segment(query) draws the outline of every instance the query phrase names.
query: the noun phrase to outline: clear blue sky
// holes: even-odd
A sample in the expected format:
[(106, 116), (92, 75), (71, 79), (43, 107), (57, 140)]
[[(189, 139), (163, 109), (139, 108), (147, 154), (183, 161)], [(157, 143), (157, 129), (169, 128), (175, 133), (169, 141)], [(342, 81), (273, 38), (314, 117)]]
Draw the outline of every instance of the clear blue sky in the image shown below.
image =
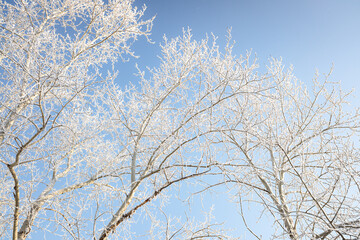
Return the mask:
[[(360, 92), (360, 0), (218, 0), (134, 0), (137, 6), (147, 5), (146, 19), (156, 15), (151, 38), (156, 44), (150, 44), (142, 39), (134, 44), (133, 50), (141, 57), (118, 65), (120, 73), (119, 77), (124, 84), (130, 81), (137, 81), (134, 75), (136, 62), (143, 69), (147, 66), (155, 66), (159, 63), (156, 56), (160, 54), (159, 44), (164, 34), (171, 38), (182, 34), (182, 29), (188, 27), (192, 29), (195, 38), (199, 39), (205, 37), (205, 33), (213, 33), (219, 37), (219, 43), (224, 42), (227, 28), (231, 27), (233, 38), (236, 42), (235, 51), (237, 55), (243, 54), (250, 49), (257, 55), (261, 64), (265, 64), (270, 57), (283, 58), (283, 62), (288, 66), (293, 64), (295, 75), (302, 81), (309, 85), (316, 69), (321, 73), (327, 73), (334, 63), (334, 70), (332, 79), (342, 82), (344, 88), (348, 90), (354, 88), (358, 96)], [(217, 217), (219, 222), (226, 221), (226, 227), (235, 228), (238, 234), (245, 234), (245, 227), (241, 223), (241, 218), (234, 210), (234, 206), (230, 204), (225, 204), (225, 195), (208, 195), (203, 203), (205, 209), (216, 203), (214, 213)], [(267, 223), (267, 218), (257, 223), (256, 214), (248, 211), (249, 223), (253, 229), (263, 235), (263, 239), (268, 239), (271, 234), (271, 223)], [(174, 212), (180, 211), (177, 207), (178, 202), (171, 202), (167, 208)], [(194, 216), (201, 216), (201, 211), (194, 206)], [(360, 106), (359, 101), (352, 101), (353, 105)], [(245, 239), (251, 239), (250, 234), (246, 232)], [(141, 229), (144, 223), (140, 222), (137, 227)], [(199, 200), (195, 200), (196, 204), (201, 205)]]
[[(195, 38), (203, 38), (206, 33), (213, 33), (224, 41), (227, 27), (232, 27), (232, 35), (237, 44), (235, 49), (237, 54), (244, 54), (247, 49), (257, 54), (260, 64), (266, 63), (270, 57), (282, 57), (284, 62), (288, 67), (291, 63), (294, 67), (295, 74), (302, 82), (311, 82), (316, 68), (321, 73), (327, 73), (334, 63), (334, 68), (332, 79), (342, 82), (345, 89), (357, 88), (360, 83), (360, 1), (356, 0), (275, 0), (269, 1), (261, 0), (140, 0), (135, 2), (137, 6), (147, 5), (147, 17), (156, 15), (151, 38), (155, 42), (153, 46), (140, 40), (133, 48), (142, 58), (138, 60), (142, 68), (146, 65), (155, 66), (158, 62), (155, 56), (160, 54), (158, 45), (165, 33), (169, 37), (175, 37), (181, 34), (183, 28), (191, 27)], [(122, 68), (133, 68), (135, 61), (131, 62), (122, 66)]]
[[(341, 81), (345, 90), (355, 89), (355, 95), (359, 95), (360, 91), (360, 0), (304, 0), (300, 1), (292, 0), (188, 0), (135, 0), (137, 6), (147, 5), (147, 18), (156, 15), (151, 38), (156, 44), (151, 45), (142, 40), (136, 43), (133, 49), (141, 58), (120, 65), (120, 76), (125, 83), (129, 81), (136, 81), (136, 77), (131, 75), (136, 61), (142, 69), (146, 66), (156, 66), (158, 62), (156, 56), (160, 54), (158, 46), (164, 34), (171, 38), (182, 34), (182, 29), (190, 27), (195, 38), (199, 39), (205, 37), (205, 33), (212, 33), (220, 37), (219, 42), (224, 42), (227, 28), (231, 27), (233, 39), (236, 43), (235, 51), (238, 56), (251, 49), (257, 56), (263, 68), (270, 57), (281, 58), (287, 66), (293, 64), (295, 74), (300, 80), (310, 86), (313, 77), (317, 68), (320, 73), (328, 73), (333, 63), (334, 67), (332, 79), (336, 81)], [(229, 221), (226, 226), (237, 229), (237, 234), (246, 233), (245, 227), (241, 223), (241, 218), (235, 212), (232, 205), (217, 202), (214, 213), (219, 217), (218, 221)], [(265, 220), (257, 222), (255, 211), (253, 217), (249, 219), (249, 224), (266, 239), (270, 238), (272, 225)], [(205, 201), (205, 208), (209, 207), (214, 199), (220, 200), (221, 196), (214, 196)], [(351, 105), (360, 106), (359, 100), (353, 100)], [(168, 208), (175, 207), (177, 203), (171, 203)], [(247, 232), (245, 239), (252, 239)], [(251, 211), (247, 214), (252, 215)]]

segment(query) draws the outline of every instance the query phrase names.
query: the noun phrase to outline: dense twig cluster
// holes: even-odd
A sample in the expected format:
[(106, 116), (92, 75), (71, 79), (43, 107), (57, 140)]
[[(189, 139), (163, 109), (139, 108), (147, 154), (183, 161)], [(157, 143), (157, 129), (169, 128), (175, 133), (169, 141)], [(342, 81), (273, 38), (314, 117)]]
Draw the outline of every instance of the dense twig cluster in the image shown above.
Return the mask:
[(74, 239), (103, 239), (120, 236), (130, 239), (124, 223), (136, 213), (148, 215), (150, 219), (157, 219), (164, 213), (167, 222), (161, 226), (154, 221), (148, 236), (169, 239), (230, 239), (225, 230), (209, 218), (204, 223), (190, 224), (173, 221), (162, 210), (155, 211), (151, 204), (156, 199), (166, 199), (167, 190), (191, 181), (205, 187), (191, 191), (190, 194), (202, 194), (218, 186), (230, 187), (239, 200), (240, 212), (247, 228), (253, 235), (259, 238), (247, 223), (242, 206), (242, 200), (257, 202), (274, 218), (274, 225), (281, 227), (274, 237), (286, 236), (293, 239), (359, 238), (360, 220), (359, 201), (359, 152), (355, 143), (358, 139), (359, 114), (356, 110), (348, 113), (344, 110), (347, 95), (338, 90), (338, 85), (329, 81), (328, 75), (322, 83), (316, 79), (311, 90), (299, 83), (290, 70), (285, 70), (280, 61), (273, 59), (265, 73), (257, 73), (257, 65), (249, 55), (237, 57), (232, 52), (233, 47), (230, 36), (223, 53), (219, 49), (215, 39), (193, 40), (190, 30), (184, 31), (183, 36), (173, 39), (164, 39), (159, 67), (151, 69), (146, 73), (139, 70), (139, 84), (121, 88), (116, 82), (117, 74), (111, 72), (104, 78), (108, 64), (133, 53), (129, 47), (138, 37), (150, 35), (152, 20), (142, 20), (144, 10), (135, 9), (131, 0), (78, 0), (40, 0), (34, 1), (23, 0), (12, 3), (0, 3), (0, 185), (0, 238), (25, 239), (35, 232), (48, 231), (50, 235)]

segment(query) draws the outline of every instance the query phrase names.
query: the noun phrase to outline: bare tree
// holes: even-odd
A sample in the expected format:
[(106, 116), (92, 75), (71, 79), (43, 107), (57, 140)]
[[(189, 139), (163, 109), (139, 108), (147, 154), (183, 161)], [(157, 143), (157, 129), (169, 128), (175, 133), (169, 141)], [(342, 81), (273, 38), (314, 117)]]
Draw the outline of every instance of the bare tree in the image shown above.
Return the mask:
[[(140, 36), (148, 37), (152, 20), (141, 21), (144, 10), (137, 10), (129, 0), (110, 1), (106, 4), (101, 1), (18, 1), (13, 4), (1, 2), (1, 83), (0, 87), (1, 107), (0, 117), (1, 123), (0, 141), (1, 155), (1, 237), (16, 239), (25, 239), (35, 231), (76, 239), (90, 238), (105, 239), (114, 232), (122, 236), (127, 233), (123, 223), (140, 209), (144, 209), (167, 188), (190, 179), (195, 179), (207, 174), (218, 175), (220, 171), (212, 171), (217, 167), (212, 155), (211, 144), (221, 125), (221, 105), (228, 99), (244, 92), (257, 91), (258, 81), (244, 75), (255, 67), (232, 56), (230, 45), (222, 55), (214, 41), (210, 43), (208, 39), (198, 42), (192, 40), (190, 31), (184, 32), (184, 37), (171, 40), (165, 39), (160, 67), (149, 71), (150, 79), (139, 70), (141, 80), (138, 87), (130, 86), (121, 90), (114, 81), (116, 74), (105, 76), (102, 67), (108, 62), (114, 62), (125, 54), (132, 54), (129, 44)], [(192, 231), (190, 227), (181, 232), (181, 237), (217, 236), (212, 230), (213, 222)], [(178, 231), (173, 236), (180, 236)]]
[[(238, 187), (235, 195), (245, 222), (247, 217), (242, 210), (242, 200), (259, 202), (274, 219), (274, 223), (281, 228), (275, 237), (285, 236), (295, 239), (359, 238), (359, 152), (354, 143), (358, 140), (359, 112), (348, 114), (344, 110), (347, 95), (336, 89), (338, 85), (325, 80), (323, 84), (315, 80), (313, 89), (309, 91), (293, 77), (291, 71), (284, 71), (281, 62), (274, 60), (265, 74), (258, 73), (256, 61), (251, 61), (250, 55), (237, 57), (233, 55), (230, 34), (225, 49), (221, 54), (215, 37), (195, 42), (189, 29), (175, 39), (164, 39), (159, 67), (145, 71), (138, 70), (139, 82), (122, 88), (116, 82), (121, 75), (111, 70), (117, 60), (132, 55), (131, 43), (141, 36), (149, 37), (153, 19), (142, 20), (145, 9), (138, 10), (131, 0), (110, 0), (105, 3), (100, 0), (39, 0), (35, 1), (21, 0), (14, 3), (0, 3), (0, 211), (0, 238), (25, 239), (39, 233), (70, 239), (136, 238), (128, 229), (137, 213), (151, 219), (151, 227), (146, 236), (153, 239), (230, 239), (223, 227), (210, 217), (203, 222), (173, 218), (159, 207), (171, 197), (165, 193), (176, 186), (186, 195), (206, 192), (213, 187), (228, 184)], [(188, 182), (205, 188), (184, 192), (182, 187)], [(255, 237), (256, 233), (245, 223)]]
[[(0, 52), (1, 84), (0, 129), (2, 190), (1, 201), (2, 212), (0, 225), (3, 236), (9, 237), (9, 227), (12, 221), (12, 239), (25, 239), (30, 232), (39, 214), (44, 210), (57, 212), (70, 222), (66, 215), (56, 205), (62, 206), (60, 198), (66, 194), (95, 182), (109, 174), (95, 174), (85, 165), (92, 162), (95, 154), (101, 154), (99, 144), (104, 145), (103, 158), (108, 159), (106, 142), (98, 141), (103, 138), (109, 116), (97, 101), (102, 101), (103, 94), (98, 92), (103, 81), (112, 76), (101, 78), (100, 66), (109, 61), (113, 62), (124, 54), (132, 54), (130, 48), (131, 42), (141, 36), (149, 36), (152, 20), (141, 21), (144, 10), (138, 10), (132, 6), (132, 1), (111, 1), (105, 5), (102, 1), (85, 1), (17, 1), (13, 4), (2, 2), (0, 11), (1, 21), (0, 35), (1, 47)], [(13, 193), (13, 200), (9, 200), (10, 186), (14, 186)], [(57, 219), (56, 213), (52, 218)]]
[(285, 70), (280, 61), (273, 60), (269, 68), (269, 80), (273, 87), (259, 95), (243, 95), (230, 103), (225, 119), (228, 129), (224, 130), (223, 140), (226, 144), (228, 156), (231, 160), (223, 170), (227, 182), (234, 183), (239, 187), (239, 195), (241, 200), (259, 202), (274, 219), (274, 224), (281, 228), (275, 238), (279, 237), (284, 234), (291, 239), (358, 239), (360, 235), (359, 189), (359, 151), (355, 143), (360, 124), (360, 117), (358, 111), (346, 112), (347, 95), (340, 90), (338, 84), (329, 81), (328, 75), (322, 83), (317, 75), (310, 91), (292, 76), (292, 69)]

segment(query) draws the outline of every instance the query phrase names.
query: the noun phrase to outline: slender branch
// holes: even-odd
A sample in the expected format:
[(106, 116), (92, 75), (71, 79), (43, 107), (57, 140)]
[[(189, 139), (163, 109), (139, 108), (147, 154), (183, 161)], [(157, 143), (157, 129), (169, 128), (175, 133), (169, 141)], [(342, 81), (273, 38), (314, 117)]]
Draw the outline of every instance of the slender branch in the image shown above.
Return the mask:
[(14, 195), (15, 203), (13, 217), (13, 240), (17, 240), (18, 238), (18, 229), (19, 213), (20, 201), (19, 182), (18, 177), (14, 169), (14, 166), (7, 164), (7, 166), (13, 178), (14, 182), (14, 191), (15, 191), (13, 195)]
[(158, 195), (165, 189), (174, 184), (178, 182), (183, 181), (187, 179), (192, 178), (208, 173), (211, 170), (208, 170), (203, 172), (199, 173), (192, 174), (172, 181), (167, 183), (163, 186), (157, 190), (150, 196), (147, 198), (142, 202), (126, 213), (121, 215), (121, 217), (115, 221), (112, 221), (111, 224), (106, 227), (100, 236), (98, 240), (105, 240), (111, 233), (115, 231), (118, 226), (126, 219), (131, 217), (138, 209), (146, 204), (152, 200)]

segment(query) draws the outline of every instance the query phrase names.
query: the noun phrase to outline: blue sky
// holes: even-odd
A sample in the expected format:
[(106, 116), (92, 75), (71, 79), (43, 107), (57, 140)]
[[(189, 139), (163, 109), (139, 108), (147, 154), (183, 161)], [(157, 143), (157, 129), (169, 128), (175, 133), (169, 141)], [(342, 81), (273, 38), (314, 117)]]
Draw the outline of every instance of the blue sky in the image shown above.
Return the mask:
[[(354, 88), (358, 96), (360, 92), (360, 0), (304, 0), (300, 1), (292, 0), (217, 0), (135, 0), (135, 4), (140, 7), (146, 3), (147, 8), (145, 19), (156, 15), (151, 37), (154, 44), (147, 43), (143, 38), (134, 44), (133, 49), (140, 59), (132, 59), (128, 62), (118, 64), (119, 74), (119, 81), (125, 84), (131, 81), (138, 81), (134, 75), (136, 62), (143, 69), (147, 66), (156, 66), (159, 62), (156, 56), (160, 54), (159, 44), (165, 34), (170, 38), (183, 34), (181, 29), (189, 27), (196, 39), (204, 38), (206, 34), (212, 33), (219, 37), (219, 43), (223, 46), (227, 29), (231, 27), (233, 38), (236, 42), (235, 51), (236, 55), (245, 54), (248, 49), (256, 53), (262, 68), (270, 57), (283, 58), (283, 62), (288, 66), (293, 64), (295, 74), (300, 80), (310, 85), (316, 69), (321, 73), (328, 73), (333, 63), (334, 69), (331, 79), (343, 82), (343, 88), (347, 90)], [(206, 199), (201, 203), (199, 199), (193, 200), (196, 204), (203, 205), (205, 210), (210, 208), (212, 204), (216, 203), (214, 214), (219, 222), (227, 221), (226, 227), (233, 228), (246, 239), (252, 239), (241, 222), (241, 218), (234, 210), (234, 205), (226, 203), (227, 198), (223, 195), (212, 194), (205, 197)], [(272, 225), (265, 216), (261, 222), (257, 221), (258, 214), (256, 207), (246, 213), (251, 227), (265, 239), (270, 238)], [(173, 202), (167, 207), (175, 212), (178, 202)], [(195, 207), (194, 216), (201, 218), (201, 211)], [(360, 106), (360, 101), (353, 100), (351, 105)], [(137, 227), (142, 228), (141, 221)]]
[(199, 39), (204, 37), (206, 33), (213, 33), (220, 38), (219, 42), (224, 41), (227, 28), (231, 27), (233, 38), (237, 43), (235, 49), (237, 55), (244, 54), (246, 50), (250, 50), (257, 55), (260, 64), (264, 66), (270, 57), (281, 58), (288, 67), (291, 63), (294, 67), (295, 75), (303, 82), (310, 83), (317, 68), (322, 73), (328, 73), (333, 63), (334, 69), (331, 79), (341, 81), (343, 88), (348, 90), (357, 87), (360, 83), (360, 0), (305, 0), (301, 1), (289, 0), (275, 0), (271, 1), (259, 0), (244, 1), (240, 0), (140, 0), (135, 2), (139, 7), (144, 4), (148, 7), (146, 17), (156, 16), (151, 38), (155, 42), (154, 46), (142, 40), (136, 43), (133, 48), (141, 58), (122, 65), (121, 69), (132, 70), (135, 62), (139, 62), (140, 67), (149, 66), (154, 66), (158, 63), (156, 56), (160, 54), (158, 46), (164, 34), (168, 37), (175, 37), (181, 34), (183, 28), (191, 27), (195, 38)]
[[(283, 63), (287, 66), (293, 65), (295, 76), (309, 87), (317, 69), (321, 75), (329, 72), (330, 68), (334, 65), (332, 80), (342, 82), (342, 88), (346, 90), (355, 89), (354, 97), (360, 93), (360, 0), (305, 0), (301, 1), (289, 0), (251, 0), (246, 1), (240, 0), (140, 0), (135, 2), (137, 6), (148, 5), (146, 17), (156, 16), (151, 38), (156, 43), (152, 45), (143, 40), (136, 42), (133, 48), (140, 59), (132, 59), (128, 62), (119, 64), (120, 78), (122, 82), (137, 81), (133, 74), (135, 62), (143, 69), (147, 66), (156, 66), (158, 62), (156, 56), (160, 54), (159, 44), (165, 33), (168, 38), (175, 37), (182, 34), (182, 29), (189, 27), (196, 39), (204, 38), (206, 34), (213, 33), (219, 37), (219, 43), (224, 45), (227, 28), (232, 27), (232, 37), (236, 42), (235, 51), (236, 55), (245, 54), (247, 49), (256, 54), (263, 69), (269, 58), (273, 57), (277, 58), (282, 57)], [(210, 208), (211, 202), (216, 203), (214, 212), (219, 222), (228, 221), (226, 226), (236, 229), (236, 233), (241, 235), (247, 239), (252, 239), (246, 231), (239, 215), (234, 213), (234, 205), (223, 203), (220, 195), (208, 195), (209, 199), (204, 201), (205, 208)], [(261, 222), (257, 221), (256, 207), (247, 212), (249, 219), (248, 224), (266, 240), (271, 236), (272, 226), (265, 217)], [(350, 104), (360, 107), (359, 101), (354, 98)], [(177, 203), (171, 203), (168, 208), (174, 207)]]

